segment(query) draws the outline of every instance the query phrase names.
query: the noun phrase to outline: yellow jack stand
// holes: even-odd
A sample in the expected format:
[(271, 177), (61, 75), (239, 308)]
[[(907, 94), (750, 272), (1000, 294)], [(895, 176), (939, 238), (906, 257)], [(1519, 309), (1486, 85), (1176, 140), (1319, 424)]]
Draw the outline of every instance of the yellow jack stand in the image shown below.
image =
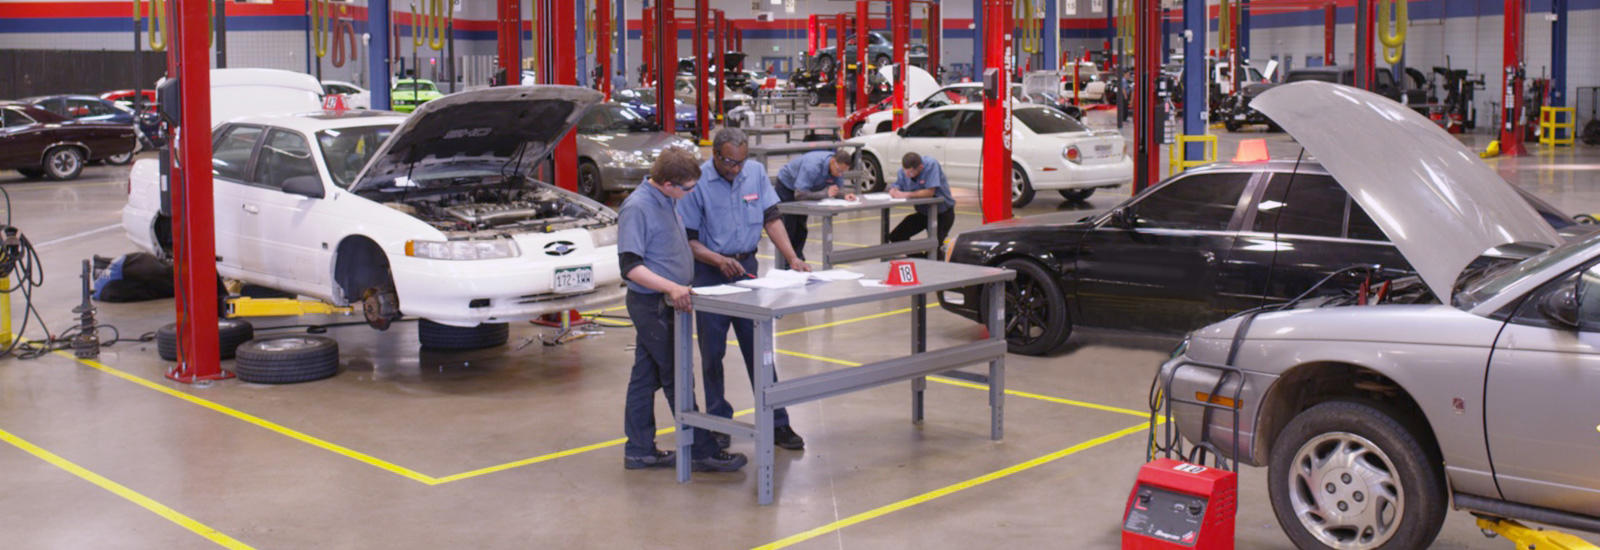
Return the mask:
[(0, 347), (10, 347), (14, 338), (12, 331), (11, 322), (12, 318), (11, 313), (10, 288), (10, 277), (0, 278)]
[(259, 299), (247, 297), (232, 297), (227, 300), (225, 316), (232, 318), (239, 317), (267, 317), (317, 315), (353, 315), (353, 308), (348, 306), (336, 306), (315, 300), (284, 298), (273, 298)]
[(1477, 524), (1486, 534), (1497, 534), (1514, 543), (1517, 550), (1600, 550), (1600, 548), (1575, 536), (1564, 533), (1530, 528), (1514, 520), (1494, 520), (1478, 517)]

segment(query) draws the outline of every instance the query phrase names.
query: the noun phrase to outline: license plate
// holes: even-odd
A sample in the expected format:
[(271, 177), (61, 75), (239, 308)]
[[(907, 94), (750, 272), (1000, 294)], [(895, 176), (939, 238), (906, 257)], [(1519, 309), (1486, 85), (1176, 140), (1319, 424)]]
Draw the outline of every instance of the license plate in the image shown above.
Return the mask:
[(1111, 154), (1113, 146), (1109, 144), (1099, 144), (1095, 146), (1094, 150), (1097, 156), (1107, 156)]
[(590, 291), (594, 289), (593, 270), (589, 265), (584, 267), (560, 268), (554, 271), (553, 292), (558, 293), (568, 293)]

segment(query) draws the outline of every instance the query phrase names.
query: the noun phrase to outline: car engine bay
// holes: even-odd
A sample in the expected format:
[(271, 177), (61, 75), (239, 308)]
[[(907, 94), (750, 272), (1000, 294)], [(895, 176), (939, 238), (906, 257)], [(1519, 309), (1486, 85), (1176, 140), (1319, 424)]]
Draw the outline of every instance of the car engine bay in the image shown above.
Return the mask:
[(390, 197), (383, 205), (419, 218), (452, 237), (469, 237), (485, 231), (504, 233), (552, 232), (575, 228), (594, 229), (616, 224), (615, 213), (579, 197), (569, 195), (542, 183), (533, 186), (519, 185), (513, 178), (505, 183), (490, 185), (459, 186), (405, 194), (397, 199)]

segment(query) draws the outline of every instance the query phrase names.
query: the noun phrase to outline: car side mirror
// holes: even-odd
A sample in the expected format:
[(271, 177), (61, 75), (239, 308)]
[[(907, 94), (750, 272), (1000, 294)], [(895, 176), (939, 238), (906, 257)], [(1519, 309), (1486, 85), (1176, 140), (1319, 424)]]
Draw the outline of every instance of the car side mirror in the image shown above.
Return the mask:
[(895, 133), (899, 136), (904, 137), (906, 134), (906, 129), (903, 125), (902, 127), (895, 130)]
[(1111, 217), (1111, 222), (1116, 226), (1129, 229), (1133, 229), (1136, 225), (1136, 217), (1130, 208), (1122, 208), (1113, 211)]
[(305, 176), (297, 176), (286, 179), (283, 184), (282, 190), (286, 193), (316, 199), (320, 199), (325, 197), (325, 190), (320, 177), (312, 175)]
[(1543, 297), (1537, 305), (1539, 312), (1550, 320), (1564, 327), (1575, 329), (1579, 328), (1579, 301), (1577, 295), (1577, 288), (1578, 282), (1575, 277), (1572, 281), (1564, 283), (1558, 288)]

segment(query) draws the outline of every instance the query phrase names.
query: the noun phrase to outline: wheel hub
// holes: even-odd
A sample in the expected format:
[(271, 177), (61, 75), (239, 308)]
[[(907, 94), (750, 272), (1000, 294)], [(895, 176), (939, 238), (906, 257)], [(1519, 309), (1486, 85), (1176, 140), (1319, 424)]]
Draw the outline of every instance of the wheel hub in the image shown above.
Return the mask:
[(1291, 502), (1296, 516), (1309, 533), (1329, 547), (1344, 549), (1366, 549), (1379, 547), (1394, 535), (1403, 514), (1402, 488), (1394, 464), (1380, 448), (1362, 436), (1345, 432), (1334, 432), (1320, 435), (1306, 442), (1295, 455), (1291, 475)]
[(282, 337), (260, 342), (257, 346), (266, 351), (275, 352), (279, 352), (306, 348), (311, 346), (316, 342), (308, 338), (302, 337)]

